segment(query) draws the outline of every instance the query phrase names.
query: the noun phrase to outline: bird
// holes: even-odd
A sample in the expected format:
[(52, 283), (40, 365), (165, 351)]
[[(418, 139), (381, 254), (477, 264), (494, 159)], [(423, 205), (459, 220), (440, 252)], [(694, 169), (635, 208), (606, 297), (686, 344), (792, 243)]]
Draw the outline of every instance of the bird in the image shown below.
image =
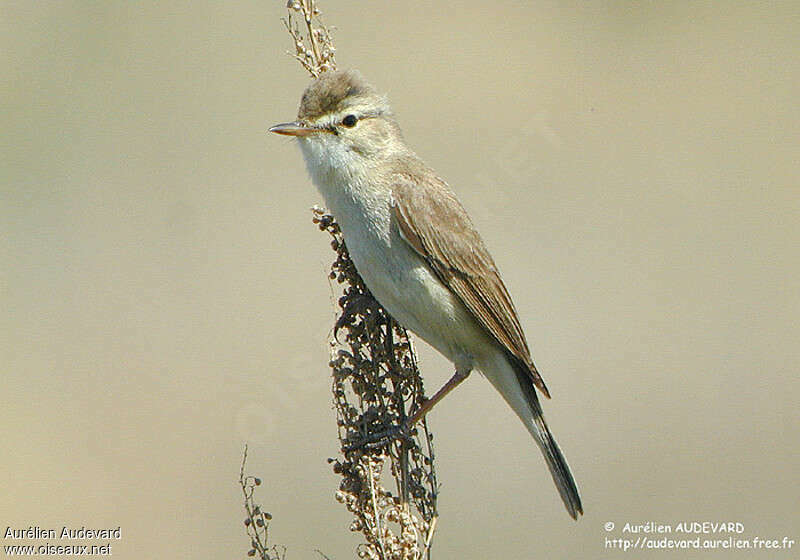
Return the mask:
[(493, 259), (466, 210), (446, 182), (408, 147), (385, 95), (380, 94), (357, 70), (330, 70), (316, 77), (303, 92), (296, 120), (272, 126), (268, 131), (297, 138), (311, 178), (339, 225), (353, 263), (373, 296), (401, 325), (415, 333), (455, 365), (453, 377), (408, 420), (411, 425), (429, 412), (432, 407), (477, 369), (485, 376), (517, 415), (540, 448), (568, 514), (574, 519), (584, 513), (579, 491), (566, 460), (545, 420), (536, 389), (549, 399), (550, 393), (534, 363), (515, 307)]

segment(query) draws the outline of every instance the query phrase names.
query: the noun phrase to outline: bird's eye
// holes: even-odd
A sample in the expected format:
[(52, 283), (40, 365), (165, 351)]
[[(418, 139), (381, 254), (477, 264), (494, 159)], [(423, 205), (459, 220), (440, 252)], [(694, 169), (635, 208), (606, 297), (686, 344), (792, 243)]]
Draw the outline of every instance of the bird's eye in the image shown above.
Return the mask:
[(346, 116), (343, 118), (342, 123), (345, 127), (351, 128), (355, 126), (358, 120), (356, 116), (351, 114)]

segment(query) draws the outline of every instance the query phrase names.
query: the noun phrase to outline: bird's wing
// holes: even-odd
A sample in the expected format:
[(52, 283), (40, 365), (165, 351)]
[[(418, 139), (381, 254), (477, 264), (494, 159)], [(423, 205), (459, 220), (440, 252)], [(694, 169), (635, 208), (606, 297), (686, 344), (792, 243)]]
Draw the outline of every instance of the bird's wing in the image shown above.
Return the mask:
[(427, 263), (443, 283), (459, 298), (478, 321), (507, 351), (529, 375), (533, 383), (549, 398), (549, 392), (531, 359), (529, 349), (513, 303), (493, 260), (463, 207), (443, 181), (433, 178), (403, 175), (395, 175), (393, 182), (393, 202), (392, 211), (402, 237)]

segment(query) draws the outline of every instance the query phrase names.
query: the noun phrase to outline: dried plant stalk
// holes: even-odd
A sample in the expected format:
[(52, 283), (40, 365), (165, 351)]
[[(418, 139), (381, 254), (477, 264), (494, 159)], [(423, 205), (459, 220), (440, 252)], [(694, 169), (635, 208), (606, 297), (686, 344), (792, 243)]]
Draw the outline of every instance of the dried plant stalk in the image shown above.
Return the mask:
[[(336, 473), (343, 477), (336, 496), (355, 517), (350, 530), (364, 534), (365, 541), (357, 548), (359, 557), (377, 560), (419, 560), (430, 557), (431, 543), (436, 524), (438, 486), (434, 465), (433, 437), (424, 418), (404, 437), (390, 437), (425, 400), (424, 389), (411, 342), (406, 332), (373, 298), (351, 261), (340, 230), (333, 216), (315, 207), (313, 221), (332, 236), (332, 246), (337, 255), (329, 276), (343, 288), (339, 303), (341, 312), (330, 340), (333, 396), (342, 456), (330, 460)], [(290, 0), (287, 4), (288, 16), (282, 21), (293, 40), (295, 52), (291, 53), (314, 78), (336, 69), (335, 50), (330, 32), (320, 21), (320, 12), (314, 0)], [(395, 480), (392, 491), (387, 489), (384, 482), (389, 476)]]
[[(430, 545), (436, 523), (438, 486), (434, 465), (433, 437), (424, 418), (406, 437), (374, 437), (402, 426), (409, 414), (425, 400), (424, 389), (411, 342), (406, 332), (375, 300), (363, 282), (350, 258), (340, 230), (333, 217), (320, 208), (314, 208), (313, 222), (333, 237), (331, 244), (337, 255), (329, 277), (342, 286), (343, 293), (338, 302), (341, 312), (331, 337), (331, 366), (333, 374), (333, 391), (342, 455), (332, 463), (335, 472), (343, 477), (336, 498), (355, 516), (350, 530), (361, 532), (367, 541), (359, 546), (359, 557), (386, 560), (416, 560), (430, 555)], [(387, 472), (395, 481), (394, 493), (383, 485)]]
[[(314, 0), (290, 0), (287, 4), (288, 16), (282, 20), (294, 43), (295, 51), (293, 55), (314, 78), (318, 77), (323, 72), (336, 69), (335, 54), (332, 38), (328, 29), (321, 21), (319, 8), (315, 4)], [(298, 15), (303, 21), (303, 26), (295, 19)]]
[(247, 553), (249, 557), (257, 557), (261, 560), (285, 560), (286, 548), (281, 545), (269, 545), (269, 523), (272, 518), (271, 514), (263, 511), (260, 505), (256, 503), (254, 496), (255, 488), (261, 485), (261, 479), (255, 476), (245, 475), (248, 447), (245, 445), (239, 478), (239, 483), (243, 493), (246, 516), (244, 522), (251, 546)]

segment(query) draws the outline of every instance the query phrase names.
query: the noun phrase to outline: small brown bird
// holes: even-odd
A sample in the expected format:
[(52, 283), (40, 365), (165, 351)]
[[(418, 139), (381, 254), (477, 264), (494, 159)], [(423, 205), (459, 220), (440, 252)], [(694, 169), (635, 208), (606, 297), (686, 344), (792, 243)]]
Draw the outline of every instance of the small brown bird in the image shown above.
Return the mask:
[(531, 358), (529, 348), (514, 306), (492, 258), (467, 213), (445, 182), (407, 147), (385, 97), (377, 93), (356, 71), (324, 72), (303, 93), (297, 121), (273, 126), (271, 132), (298, 138), (310, 175), (342, 230), (351, 258), (370, 291), (398, 322), (415, 333), (455, 364), (455, 374), (408, 422), (416, 422), (476, 368), (484, 374), (514, 410), (541, 449), (567, 511), (574, 518), (583, 513), (580, 495), (567, 463), (544, 420), (536, 388), (549, 398), (549, 392)]

